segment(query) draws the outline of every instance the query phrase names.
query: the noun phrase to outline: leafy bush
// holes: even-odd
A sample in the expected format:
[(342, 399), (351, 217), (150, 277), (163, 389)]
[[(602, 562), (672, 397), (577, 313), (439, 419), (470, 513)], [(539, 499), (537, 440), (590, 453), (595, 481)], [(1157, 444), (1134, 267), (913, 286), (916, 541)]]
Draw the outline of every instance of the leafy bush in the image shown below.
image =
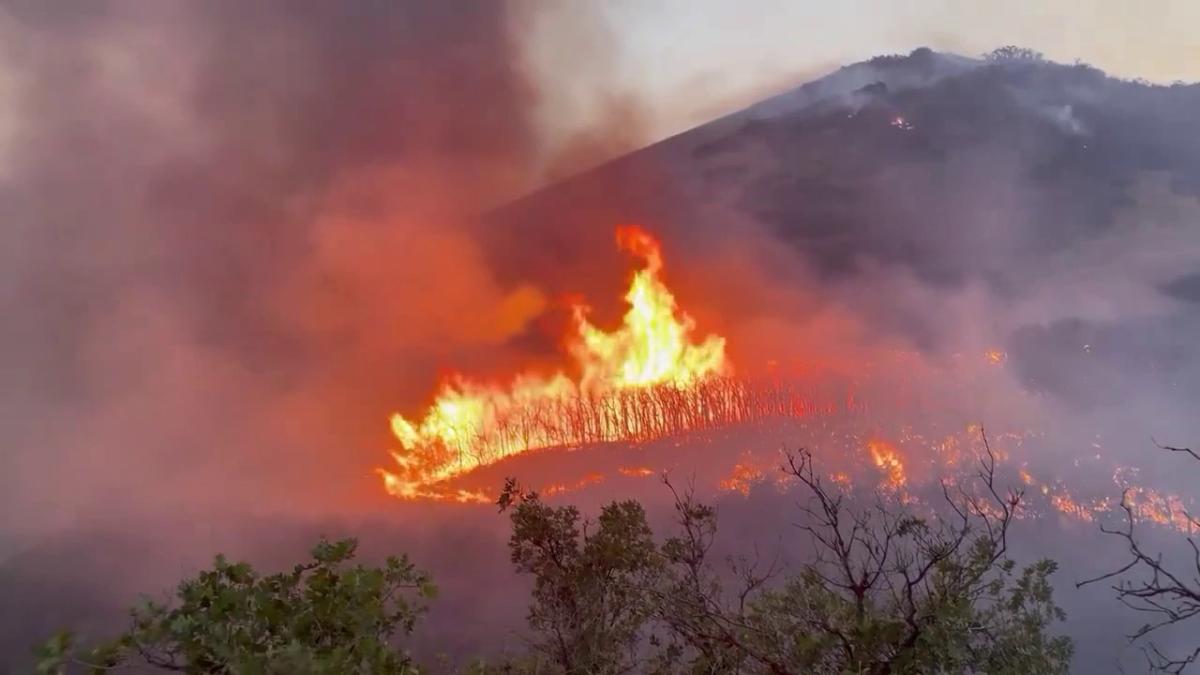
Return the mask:
[(262, 576), (245, 562), (233, 563), (218, 555), (211, 569), (179, 584), (173, 606), (148, 601), (130, 611), (132, 626), (117, 638), (79, 654), (69, 633), (60, 633), (38, 648), (37, 673), (64, 673), (72, 663), (99, 673), (117, 666), (139, 661), (161, 669), (191, 673), (363, 673), (400, 674), (414, 671), (410, 657), (388, 645), (395, 632), (410, 633), (424, 608), (421, 601), (437, 594), (429, 576), (403, 557), (388, 557), (383, 567), (348, 566), (356, 554), (357, 541), (350, 539), (334, 542), (322, 541), (311, 551), (312, 561), (294, 566), (292, 571)]

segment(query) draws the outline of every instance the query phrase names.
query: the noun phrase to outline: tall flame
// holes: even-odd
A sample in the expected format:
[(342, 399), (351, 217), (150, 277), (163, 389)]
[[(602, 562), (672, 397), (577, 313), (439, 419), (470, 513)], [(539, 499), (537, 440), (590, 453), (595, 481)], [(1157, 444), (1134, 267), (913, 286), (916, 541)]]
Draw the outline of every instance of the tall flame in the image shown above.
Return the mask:
[[(452, 479), (518, 454), (541, 448), (610, 441), (646, 441), (682, 433), (726, 428), (749, 422), (799, 418), (823, 411), (800, 389), (779, 380), (765, 383), (730, 378), (723, 337), (713, 335), (694, 340), (695, 321), (681, 310), (662, 279), (663, 261), (659, 242), (638, 227), (623, 226), (616, 229), (617, 245), (641, 260), (624, 297), (628, 307), (620, 327), (607, 332), (588, 321), (589, 308), (580, 302), (571, 306), (573, 322), (564, 343), (574, 368), (549, 375), (519, 374), (504, 386), (476, 382), (457, 375), (443, 383), (434, 401), (419, 420), (393, 414), (390, 427), (400, 446), (390, 470), (379, 469), (386, 490), (395, 497), (490, 502), (488, 495), (454, 486)], [(951, 484), (974, 469), (980, 450), (965, 451), (982, 436), (982, 430), (972, 425), (962, 438), (952, 435), (933, 443), (907, 430), (897, 444), (874, 436), (849, 444), (865, 452), (880, 473), (877, 489), (908, 502), (932, 474)], [(1135, 486), (1121, 466), (1112, 479), (1124, 492), (1124, 500), (1136, 518), (1192, 533), (1200, 524), (1189, 515), (1189, 503), (1179, 497)], [(1017, 467), (1017, 477), (1051, 510), (1088, 523), (1112, 511), (1115, 503), (1110, 497), (1090, 498), (1074, 493), (1060, 481), (1041, 480), (1024, 464)], [(747, 495), (764, 480), (776, 457), (765, 463), (747, 454), (717, 487)], [(603, 481), (604, 474), (590, 474), (573, 484), (557, 483), (544, 487), (548, 495)], [(657, 472), (649, 467), (620, 467), (619, 475), (642, 478)], [(983, 353), (988, 364), (1002, 366), (1007, 354), (994, 348)], [(839, 471), (830, 478), (842, 488), (851, 487), (851, 476)], [(999, 464), (1008, 460), (1008, 453), (998, 446), (992, 455)], [(1022, 434), (1001, 434), (1020, 445)]]
[(898, 490), (906, 484), (907, 480), (903, 464), (895, 446), (885, 441), (877, 439), (872, 439), (867, 443), (867, 447), (875, 464), (886, 475), (886, 485), (893, 490)]
[[(609, 333), (593, 325), (587, 318), (588, 308), (580, 302), (572, 307), (574, 333), (567, 338), (568, 350), (580, 373), (576, 380), (561, 371), (549, 377), (529, 374), (519, 376), (505, 387), (478, 383), (459, 377), (444, 383), (434, 402), (419, 421), (394, 413), (390, 426), (402, 449), (393, 454), (398, 469), (378, 470), (389, 493), (404, 498), (448, 496), (432, 488), (435, 484), (532, 449), (593, 440), (634, 439), (644, 437), (650, 428), (657, 428), (656, 420), (614, 419), (608, 414), (595, 419), (581, 409), (596, 402), (629, 401), (622, 394), (657, 388), (686, 389), (729, 370), (723, 337), (711, 335), (699, 342), (693, 342), (694, 320), (678, 309), (675, 298), (660, 278), (663, 264), (659, 242), (637, 226), (621, 226), (615, 231), (618, 246), (643, 260), (643, 266), (635, 272), (625, 299), (629, 306), (621, 326)], [(580, 419), (566, 432), (559, 421), (576, 414)]]
[(573, 310), (579, 339), (573, 343), (571, 351), (583, 368), (584, 388), (642, 387), (663, 383), (686, 385), (709, 374), (720, 372), (726, 368), (723, 338), (711, 335), (698, 345), (688, 341), (695, 324), (691, 317), (677, 310), (675, 299), (659, 277), (663, 266), (659, 243), (641, 229), (633, 226), (619, 226), (616, 232), (617, 243), (622, 248), (642, 258), (647, 266), (635, 273), (625, 300), (629, 305), (622, 327), (608, 334), (586, 320), (587, 307), (578, 303)]

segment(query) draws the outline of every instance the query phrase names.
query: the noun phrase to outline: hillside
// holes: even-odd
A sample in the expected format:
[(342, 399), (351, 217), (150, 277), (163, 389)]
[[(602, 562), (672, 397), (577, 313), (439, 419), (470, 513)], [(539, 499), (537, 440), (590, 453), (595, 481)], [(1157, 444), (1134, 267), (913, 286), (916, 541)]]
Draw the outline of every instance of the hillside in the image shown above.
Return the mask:
[[(515, 276), (535, 263), (560, 281), (598, 273), (595, 257), (611, 222), (649, 222), (676, 249), (703, 257), (730, 245), (750, 223), (766, 231), (829, 297), (869, 312), (879, 330), (900, 334), (922, 349), (936, 350), (946, 342), (945, 318), (930, 309), (928, 294), (910, 297), (872, 292), (881, 276), (902, 275), (920, 289), (943, 297), (978, 288), (1014, 316), (996, 317), (998, 336), (1029, 386), (1087, 407), (1116, 401), (1109, 389), (1125, 379), (1124, 366), (1137, 363), (1140, 376), (1170, 374), (1172, 387), (1199, 394), (1188, 349), (1200, 305), (1200, 246), (1195, 227), (1200, 216), (1200, 85), (1158, 86), (1114, 79), (1087, 65), (1065, 65), (1025, 58), (973, 59), (919, 49), (909, 55), (881, 57), (854, 65), (541, 190), (493, 213), (485, 231), (499, 255), (495, 263)], [(768, 271), (783, 283), (800, 279), (787, 262)], [(594, 237), (595, 247), (574, 245), (580, 237)], [(539, 246), (513, 247), (512, 241), (537, 241)], [(1078, 349), (1089, 344), (1087, 369)]]

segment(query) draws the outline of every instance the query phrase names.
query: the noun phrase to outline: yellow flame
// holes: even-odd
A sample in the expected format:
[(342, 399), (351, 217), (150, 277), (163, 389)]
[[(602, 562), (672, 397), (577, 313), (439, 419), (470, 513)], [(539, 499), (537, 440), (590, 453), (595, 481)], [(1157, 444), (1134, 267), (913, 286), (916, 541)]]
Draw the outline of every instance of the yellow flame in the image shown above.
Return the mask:
[(723, 490), (737, 492), (748, 497), (755, 484), (763, 480), (764, 476), (761, 470), (750, 464), (738, 463), (733, 468), (729, 476), (719, 482), (718, 487)]
[(617, 229), (617, 244), (646, 260), (646, 267), (636, 272), (625, 298), (629, 306), (621, 329), (608, 333), (593, 326), (586, 318), (587, 307), (577, 304), (574, 312), (579, 338), (572, 348), (572, 353), (583, 368), (583, 383), (587, 388), (641, 387), (663, 383), (686, 385), (697, 379), (726, 369), (723, 338), (711, 335), (698, 345), (688, 341), (695, 323), (687, 314), (677, 311), (675, 298), (659, 277), (663, 265), (658, 243), (639, 228), (625, 226)]
[(903, 464), (895, 447), (889, 443), (881, 440), (870, 440), (867, 445), (869, 451), (876, 466), (884, 472), (887, 486), (893, 489), (898, 489), (904, 486), (907, 481)]
[(711, 335), (698, 342), (693, 342), (694, 320), (678, 309), (675, 298), (660, 278), (663, 265), (659, 243), (643, 230), (632, 226), (617, 227), (617, 244), (641, 259), (644, 264), (634, 275), (625, 298), (629, 306), (621, 326), (609, 333), (595, 326), (587, 319), (587, 308), (579, 303), (573, 308), (574, 332), (566, 342), (580, 374), (576, 380), (561, 372), (548, 376), (523, 374), (504, 387), (478, 383), (459, 377), (444, 383), (433, 404), (418, 421), (395, 413), (391, 418), (391, 428), (402, 449), (392, 453), (396, 464), (391, 470), (379, 469), (386, 491), (400, 498), (460, 498), (434, 486), (441, 482), (532, 449), (598, 440), (644, 439), (651, 430), (663, 427), (652, 420), (592, 414), (605, 402), (626, 392), (662, 387), (684, 389), (729, 371), (723, 338)]

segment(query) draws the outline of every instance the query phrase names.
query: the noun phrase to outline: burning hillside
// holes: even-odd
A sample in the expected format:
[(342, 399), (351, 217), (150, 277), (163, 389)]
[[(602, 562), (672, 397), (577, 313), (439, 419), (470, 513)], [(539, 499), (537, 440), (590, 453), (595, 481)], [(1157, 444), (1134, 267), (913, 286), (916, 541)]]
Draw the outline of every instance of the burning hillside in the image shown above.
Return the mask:
[[(679, 466), (677, 449), (682, 443), (706, 449), (710, 485), (747, 496), (759, 484), (789, 488), (777, 480), (780, 442), (827, 449), (821, 454), (829, 479), (847, 489), (867, 486), (911, 503), (939, 485), (953, 484), (976, 470), (979, 457), (990, 454), (1008, 467), (1013, 483), (1031, 492), (1025, 516), (1055, 512), (1088, 523), (1116, 507), (1106, 478), (1079, 473), (1075, 477), (1092, 491), (1083, 493), (1071, 481), (1055, 477), (1038, 459), (1038, 433), (1029, 430), (998, 433), (994, 451), (980, 428), (971, 423), (947, 430), (926, 419), (920, 431), (912, 425), (921, 405), (905, 388), (888, 385), (895, 420), (879, 414), (867, 416), (855, 388), (838, 397), (796, 377), (749, 377), (735, 373), (722, 336), (698, 336), (695, 320), (680, 307), (664, 281), (661, 244), (636, 225), (616, 228), (616, 244), (639, 261), (624, 298), (628, 308), (620, 325), (609, 332), (591, 323), (587, 304), (572, 300), (570, 329), (561, 341), (571, 365), (548, 375), (525, 371), (505, 383), (487, 383), (457, 374), (444, 381), (433, 402), (419, 419), (393, 414), (390, 427), (401, 448), (393, 452), (394, 467), (377, 470), (388, 493), (402, 499), (489, 502), (515, 461), (558, 448), (581, 456), (574, 469), (558, 468), (572, 478), (524, 463), (519, 470), (541, 476), (540, 488), (548, 495), (581, 489), (610, 479), (627, 480), (651, 477)], [(1187, 528), (1186, 505), (1180, 497), (1143, 488), (1132, 482), (1137, 472), (1120, 464), (1099, 464), (1140, 517), (1165, 525)], [(893, 354), (886, 369), (919, 382), (932, 376), (921, 371), (921, 364)], [(989, 348), (977, 360), (991, 370), (1005, 366), (1004, 352)], [(617, 447), (639, 448), (635, 457)]]
[(631, 225), (616, 228), (617, 245), (641, 260), (625, 296), (628, 307), (621, 326), (608, 332), (590, 323), (587, 306), (578, 301), (572, 305), (573, 326), (563, 343), (573, 368), (546, 376), (531, 373), (518, 375), (505, 385), (483, 384), (458, 375), (444, 383), (433, 404), (418, 421), (396, 414), (391, 418), (392, 430), (402, 449), (393, 455), (398, 469), (380, 470), (387, 492), (399, 497), (486, 500), (486, 495), (449, 488), (448, 481), (504, 459), (536, 449), (620, 441), (641, 442), (692, 432), (725, 428), (778, 415), (799, 416), (812, 408), (800, 392), (781, 385), (765, 386), (735, 378), (725, 351), (725, 339), (712, 334), (697, 340), (694, 320), (680, 308), (662, 279), (663, 260), (659, 243), (645, 231)]

